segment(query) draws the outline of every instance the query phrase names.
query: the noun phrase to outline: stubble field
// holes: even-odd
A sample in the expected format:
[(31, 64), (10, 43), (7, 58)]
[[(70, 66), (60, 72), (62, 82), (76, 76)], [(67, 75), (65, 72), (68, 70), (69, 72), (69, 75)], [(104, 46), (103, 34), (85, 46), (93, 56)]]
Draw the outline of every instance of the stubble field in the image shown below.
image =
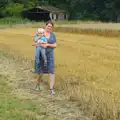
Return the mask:
[[(55, 61), (56, 83), (56, 87), (55, 85), (56, 90), (60, 91), (65, 94), (66, 99), (77, 103), (78, 107), (82, 110), (94, 120), (120, 120), (120, 86), (120, 48), (120, 42), (119, 38), (111, 37), (113, 38), (107, 37), (103, 37), (97, 36), (68, 33), (56, 32), (57, 42), (57, 47), (55, 50)], [(8, 29), (0, 30), (0, 49), (4, 52), (10, 54), (14, 56), (20, 56), (25, 57), (28, 61), (32, 61), (30, 64), (34, 65), (34, 61), (33, 63), (35, 52), (35, 48), (30, 45), (34, 42), (32, 36), (35, 32), (37, 28), (19, 28), (21, 29), (13, 28)]]

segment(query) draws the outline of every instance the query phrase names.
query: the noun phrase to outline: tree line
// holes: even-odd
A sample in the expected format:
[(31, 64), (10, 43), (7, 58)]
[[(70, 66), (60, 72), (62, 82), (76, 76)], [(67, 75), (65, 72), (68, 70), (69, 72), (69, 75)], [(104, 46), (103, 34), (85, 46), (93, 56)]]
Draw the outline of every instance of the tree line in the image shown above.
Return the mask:
[(66, 10), (69, 14), (69, 20), (93, 20), (98, 21), (96, 20), (103, 21), (108, 21), (119, 22), (120, 20), (120, 0), (85, 0), (0, 0), (0, 15), (1, 19), (3, 17), (21, 16), (20, 13), (24, 10), (26, 10), (39, 5), (52, 5), (52, 6), (60, 8)]

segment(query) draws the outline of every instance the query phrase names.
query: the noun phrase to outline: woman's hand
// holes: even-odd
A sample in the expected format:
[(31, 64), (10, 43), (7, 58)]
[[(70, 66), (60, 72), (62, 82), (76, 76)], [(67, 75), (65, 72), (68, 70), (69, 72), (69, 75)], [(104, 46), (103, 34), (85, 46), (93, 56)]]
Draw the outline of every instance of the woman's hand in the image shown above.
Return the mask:
[(44, 48), (47, 48), (48, 44), (46, 43), (47, 44), (42, 44), (40, 45)]
[(49, 47), (54, 48), (56, 48), (56, 43), (52, 44), (44, 43), (46, 44), (41, 44), (42, 47), (45, 48)]

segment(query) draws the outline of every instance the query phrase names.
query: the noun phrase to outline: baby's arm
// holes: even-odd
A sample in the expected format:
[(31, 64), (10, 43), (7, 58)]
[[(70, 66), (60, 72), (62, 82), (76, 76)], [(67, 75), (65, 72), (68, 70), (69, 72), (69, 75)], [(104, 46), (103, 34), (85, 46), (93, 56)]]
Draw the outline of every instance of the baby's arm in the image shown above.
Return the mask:
[(35, 44), (40, 38), (40, 37), (38, 33), (39, 32), (36, 32), (33, 40), (34, 40)]
[(40, 46), (38, 42), (39, 42), (40, 36), (39, 38), (38, 33), (36, 33), (33, 40), (35, 42), (31, 45), (34, 46)]
[(34, 37), (34, 42), (38, 42), (38, 41), (40, 37), (37, 35)]

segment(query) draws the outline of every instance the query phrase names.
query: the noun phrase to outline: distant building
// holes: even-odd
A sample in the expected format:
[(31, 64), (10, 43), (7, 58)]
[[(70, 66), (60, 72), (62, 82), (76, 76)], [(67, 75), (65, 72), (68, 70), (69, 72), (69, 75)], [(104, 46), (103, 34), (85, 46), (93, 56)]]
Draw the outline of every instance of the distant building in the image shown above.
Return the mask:
[(23, 11), (23, 15), (24, 17), (29, 19), (32, 20), (41, 21), (56, 20), (56, 21), (61, 20), (68, 20), (68, 15), (66, 11), (62, 10), (52, 6), (37, 6), (37, 7), (29, 9), (30, 10)]

